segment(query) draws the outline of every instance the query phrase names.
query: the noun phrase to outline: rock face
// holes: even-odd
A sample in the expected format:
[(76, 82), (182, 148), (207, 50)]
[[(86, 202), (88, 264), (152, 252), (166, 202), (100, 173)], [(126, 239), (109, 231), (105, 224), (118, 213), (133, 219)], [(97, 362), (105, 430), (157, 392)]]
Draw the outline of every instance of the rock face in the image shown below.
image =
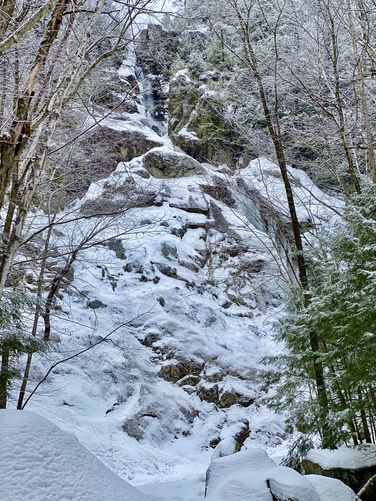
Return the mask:
[(163, 149), (155, 149), (148, 152), (144, 157), (144, 166), (151, 175), (156, 178), (176, 178), (194, 175), (198, 175), (203, 173), (203, 169), (199, 162), (187, 155), (172, 151), (167, 151)]
[[(376, 474), (376, 446), (362, 446), (354, 449), (346, 448), (341, 448), (337, 450), (314, 450), (309, 452), (306, 459), (302, 460), (302, 466), (306, 474), (315, 474), (338, 479), (352, 488), (355, 492), (359, 492), (369, 479)], [(373, 483), (362, 497), (362, 501), (372, 501), (376, 499), (376, 483)]]
[(196, 380), (191, 378), (197, 376), (201, 373), (203, 368), (203, 364), (198, 362), (187, 360), (179, 361), (168, 363), (162, 366), (160, 372), (160, 376), (167, 380), (175, 382), (181, 381), (185, 380), (183, 384), (188, 384)]
[(207, 162), (219, 165), (224, 164), (235, 166), (242, 160), (246, 163), (252, 156), (247, 152), (243, 142), (226, 121), (223, 117), (220, 103), (216, 101), (215, 97), (198, 86), (185, 73), (177, 75), (170, 84), (169, 113), (169, 133), (174, 142), (185, 152), (202, 162)]
[[(91, 156), (94, 163), (93, 168), (101, 165), (104, 172), (107, 175), (115, 169), (119, 162), (126, 162), (147, 152), (151, 149), (162, 145), (162, 141), (158, 142), (158, 139), (152, 139), (140, 130), (129, 128), (126, 130), (118, 130), (115, 128), (107, 126), (102, 126), (93, 130), (93, 133), (86, 137), (83, 146), (85, 152)], [(99, 154), (100, 151), (101, 158), (95, 158), (95, 154)], [(117, 122), (114, 122), (115, 127)]]
[[(210, 71), (200, 75), (200, 70), (194, 62), (194, 55), (198, 53), (203, 54), (210, 44), (210, 34), (200, 31), (189, 31), (180, 33), (172, 30), (166, 30), (158, 25), (151, 25), (146, 29), (142, 31), (137, 49), (138, 62), (143, 69), (149, 80), (157, 112), (156, 116), (168, 118), (169, 135), (175, 144), (189, 155), (202, 162), (208, 162), (219, 165), (224, 163), (234, 167), (241, 161), (247, 162), (250, 157), (243, 142), (224, 117), (224, 111), (221, 103), (214, 93), (208, 91), (211, 83), (217, 83), (221, 76), (219, 71)], [(178, 59), (177, 54), (181, 55), (187, 65), (187, 70), (178, 71), (172, 80), (173, 68)], [(168, 102), (164, 89), (165, 85), (169, 80)], [(194, 73), (195, 79), (189, 77), (190, 69)], [(189, 58), (193, 54), (193, 63)]]
[(220, 408), (228, 408), (234, 405), (240, 405), (243, 407), (248, 407), (253, 404), (255, 400), (254, 396), (246, 395), (237, 391), (234, 389), (223, 389), (223, 383), (218, 383), (216, 384), (204, 382), (199, 385), (197, 393), (201, 400), (202, 400), (216, 404)]
[(73, 153), (70, 161), (77, 166), (77, 176), (74, 175), (76, 171), (72, 169), (72, 173), (73, 178), (68, 180), (72, 197), (82, 196), (89, 187), (91, 183), (110, 175), (116, 168), (120, 162), (126, 162), (145, 153), (153, 148), (162, 146), (163, 142), (159, 140), (156, 134), (146, 134), (141, 130), (143, 129), (128, 125), (122, 130), (118, 130), (125, 122), (115, 120), (109, 121), (108, 125), (103, 124), (99, 127), (94, 128), (90, 133), (86, 134)]

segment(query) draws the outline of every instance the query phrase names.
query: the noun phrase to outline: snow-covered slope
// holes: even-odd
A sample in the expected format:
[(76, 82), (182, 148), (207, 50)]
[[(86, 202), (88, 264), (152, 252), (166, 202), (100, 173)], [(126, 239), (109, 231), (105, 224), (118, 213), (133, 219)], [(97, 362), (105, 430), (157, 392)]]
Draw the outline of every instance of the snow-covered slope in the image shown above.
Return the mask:
[[(51, 349), (35, 361), (31, 387), (43, 376), (52, 363), (93, 343), (123, 324), (112, 336), (91, 350), (59, 366), (43, 384), (26, 407), (49, 418), (68, 431), (73, 431), (86, 446), (122, 477), (137, 484), (193, 476), (202, 477), (210, 458), (212, 447), (222, 439), (235, 436), (245, 428), (244, 439), (263, 446), (281, 445), (283, 433), (283, 418), (272, 414), (257, 402), (266, 390), (255, 374), (262, 357), (275, 353), (276, 347), (271, 338), (273, 327), (281, 314), (282, 304), (275, 278), (276, 267), (267, 250), (267, 234), (249, 232), (227, 206), (205, 194), (201, 186), (207, 183), (208, 172), (200, 176), (187, 176), (174, 179), (145, 178), (139, 174), (146, 172), (143, 156), (120, 166), (108, 179), (91, 186), (87, 194), (78, 204), (83, 211), (89, 204), (100, 203), (108, 193), (123, 198), (122, 191), (131, 177), (146, 190), (157, 194), (152, 206), (131, 209), (100, 234), (107, 242), (82, 251), (74, 269), (74, 280), (61, 303), (61, 312), (56, 312)], [(74, 223), (60, 226), (57, 242), (69, 241), (98, 223), (95, 219), (81, 224)]]
[[(162, 144), (127, 162), (120, 163), (110, 176), (92, 184), (84, 196), (58, 217), (75, 221), (60, 225), (51, 240), (56, 249), (66, 245), (71, 248), (86, 235), (101, 230), (93, 245), (84, 246), (74, 266), (74, 275), (54, 313), (52, 338), (47, 353), (34, 357), (30, 389), (40, 381), (53, 363), (70, 358), (55, 368), (25, 407), (48, 418), (65, 430), (74, 433), (85, 446), (121, 477), (143, 488), (149, 494), (158, 493), (162, 499), (198, 501), (203, 494), (204, 476), (214, 447), (222, 440), (231, 439), (238, 448), (252, 446), (266, 447), (275, 457), (282, 454), (285, 436), (283, 416), (272, 414), (259, 401), (269, 390), (257, 375), (263, 357), (276, 354), (280, 348), (273, 339), (273, 332), (283, 312), (284, 302), (279, 263), (274, 244), (264, 227), (246, 213), (244, 196), (240, 205), (226, 184), (231, 171), (198, 162), (175, 148), (167, 136), (159, 136), (164, 127), (158, 128), (148, 114), (146, 103), (139, 103), (137, 112), (105, 121), (106, 131), (120, 131)], [(252, 187), (258, 194), (253, 203), (264, 197), (263, 183), (258, 184), (252, 163), (245, 175), (252, 174)], [(275, 168), (262, 159), (265, 174), (271, 170), (274, 181), (280, 183)], [(116, 215), (77, 219), (101, 212), (121, 212)], [(36, 223), (45, 225), (44, 216), (36, 215), (33, 220), (34, 232)], [(316, 210), (320, 193), (310, 186)], [(18, 390), (14, 387), (14, 402)]]
[(0, 496), (3, 501), (40, 501), (44, 500), (53, 501), (103, 501), (108, 500), (117, 501), (143, 501), (152, 500), (150, 496), (146, 497), (104, 466), (97, 458), (83, 447), (74, 436), (63, 431), (47, 420), (33, 413), (24, 411), (6, 410), (0, 410), (0, 448), (1, 452), (0, 467), (0, 483), (1, 489)]

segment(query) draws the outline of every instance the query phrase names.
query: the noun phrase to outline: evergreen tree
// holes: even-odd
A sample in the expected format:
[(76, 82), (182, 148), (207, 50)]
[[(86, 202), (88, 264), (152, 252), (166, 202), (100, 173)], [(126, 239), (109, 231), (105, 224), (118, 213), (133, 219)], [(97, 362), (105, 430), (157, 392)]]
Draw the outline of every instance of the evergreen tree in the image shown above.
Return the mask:
[(287, 354), (274, 360), (280, 363), (279, 384), (277, 393), (269, 402), (276, 408), (290, 409), (292, 422), (302, 433), (317, 433), (323, 430), (323, 420), (313, 382), (313, 361), (309, 343), (310, 332), (315, 332), (320, 342), (320, 360), (324, 368), (328, 390), (329, 426), (330, 446), (334, 447), (344, 442), (350, 437), (357, 443), (375, 441), (376, 394), (375, 389), (376, 365), (376, 186), (371, 181), (365, 181), (362, 192), (346, 210), (343, 224), (331, 235), (327, 235), (325, 245), (313, 251), (309, 257), (310, 281), (310, 302), (303, 308), (302, 292), (297, 291), (292, 298), (289, 311), (281, 331), (281, 338), (286, 343)]

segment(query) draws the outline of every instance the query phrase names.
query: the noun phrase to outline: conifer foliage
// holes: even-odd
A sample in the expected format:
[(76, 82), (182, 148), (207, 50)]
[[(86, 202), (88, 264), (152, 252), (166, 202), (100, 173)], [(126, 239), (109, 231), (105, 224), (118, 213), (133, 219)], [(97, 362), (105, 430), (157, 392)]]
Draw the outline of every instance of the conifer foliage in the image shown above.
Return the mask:
[[(376, 303), (376, 186), (369, 181), (364, 181), (363, 190), (346, 209), (344, 222), (339, 225), (334, 234), (326, 235), (324, 245), (309, 254), (310, 284), (310, 302), (303, 308), (303, 296), (299, 291), (292, 297), (289, 311), (281, 331), (281, 336), (287, 347), (287, 354), (277, 359), (280, 364), (280, 385), (276, 395), (271, 399), (273, 406), (292, 409), (292, 420), (302, 433), (322, 432), (324, 426), (329, 426), (330, 446), (334, 447), (351, 437), (355, 443), (376, 441), (374, 417), (376, 408), (375, 380), (376, 373)], [(328, 395), (329, 424), (324, 422), (314, 390), (312, 353), (309, 347), (309, 335), (314, 330), (320, 342), (320, 360), (324, 368)]]

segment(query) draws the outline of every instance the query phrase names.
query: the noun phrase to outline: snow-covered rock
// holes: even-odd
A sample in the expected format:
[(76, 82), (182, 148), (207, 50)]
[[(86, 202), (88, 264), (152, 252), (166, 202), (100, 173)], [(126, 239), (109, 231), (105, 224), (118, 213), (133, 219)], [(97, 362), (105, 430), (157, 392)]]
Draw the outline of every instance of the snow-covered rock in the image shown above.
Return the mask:
[[(335, 450), (323, 449), (313, 449), (309, 451), (306, 458), (302, 461), (302, 465), (306, 473), (313, 474), (340, 480), (357, 492), (366, 484), (366, 482), (376, 474), (376, 446), (372, 444), (367, 444), (353, 448), (341, 447)], [(376, 483), (372, 483), (362, 497), (362, 501), (373, 501), (376, 497)]]
[[(99, 233), (94, 244), (85, 246), (74, 264), (74, 272), (54, 313), (51, 342), (47, 353), (34, 355), (30, 383), (32, 389), (42, 379), (50, 366), (70, 354), (82, 353), (55, 368), (27, 404), (27, 408), (47, 417), (68, 432), (73, 432), (86, 447), (122, 478), (142, 488), (148, 494), (160, 489), (159, 497), (166, 500), (199, 501), (204, 482), (201, 477), (209, 465), (214, 446), (221, 444), (215, 454), (223, 456), (242, 447), (281, 447), (283, 455), (284, 417), (270, 412), (260, 401), (268, 389), (256, 375), (265, 357), (278, 353), (281, 348), (273, 338), (273, 332), (283, 314), (284, 300), (278, 278), (280, 270), (273, 243), (266, 229), (250, 211), (265, 195), (263, 182), (257, 183), (253, 172), (251, 182), (257, 196), (238, 204), (230, 182), (231, 169), (200, 163), (197, 159), (178, 151), (165, 132), (163, 117), (156, 117), (153, 90), (148, 78), (134, 62), (133, 66), (120, 68), (120, 77), (137, 81), (141, 94), (135, 113), (120, 113), (110, 118), (96, 117), (110, 139), (108, 157), (99, 152), (98, 161), (112, 162), (101, 180), (90, 176), (92, 183), (84, 196), (58, 214), (58, 231), (51, 236), (51, 248), (71, 248), (85, 235)], [(33, 218), (33, 230), (41, 228), (41, 241), (48, 223), (44, 213)], [(271, 181), (277, 179), (277, 167), (268, 165)], [(10, 398), (11, 405), (15, 405), (18, 387), (14, 384)], [(279, 179), (276, 195), (282, 194)], [(89, 173), (93, 163), (86, 161)]]
[(194, 175), (203, 173), (203, 169), (200, 163), (188, 155), (163, 148), (156, 148), (144, 155), (144, 165), (151, 175), (157, 178), (178, 178), (180, 177)]
[(293, 498), (302, 501), (319, 501), (319, 498), (311, 484), (295, 471), (285, 467), (277, 467), (264, 450), (260, 449), (248, 449), (232, 455), (219, 458), (212, 461), (207, 473), (206, 496), (207, 501), (226, 501), (230, 499), (234, 501), (247, 501), (251, 499), (256, 501), (272, 501), (272, 493), (283, 499)]
[(318, 475), (306, 475), (306, 477), (313, 486), (319, 495), (321, 501), (354, 501), (355, 497), (355, 492), (349, 487), (338, 479), (331, 478), (325, 477)]
[[(303, 224), (319, 225), (325, 223), (336, 217), (336, 211), (339, 212), (343, 209), (343, 202), (336, 200), (319, 189), (305, 172), (299, 169), (288, 167), (289, 177), (294, 196), (298, 219)], [(290, 220), (286, 194), (280, 170), (277, 164), (265, 157), (260, 157), (250, 162), (249, 166), (239, 172), (239, 178), (243, 180), (248, 186), (248, 191), (252, 188), (256, 191), (273, 210), (278, 212), (286, 220)]]
[(338, 480), (325, 478), (314, 475), (303, 476), (291, 468), (278, 466), (270, 458), (263, 449), (249, 449), (230, 455), (213, 459), (207, 472), (205, 499), (209, 501), (267, 501), (283, 501), (289, 499), (297, 501), (353, 501), (355, 494), (351, 489)]
[(0, 498), (5, 501), (45, 501), (145, 501), (153, 499), (142, 494), (111, 471), (92, 454), (80, 444), (74, 436), (63, 431), (46, 419), (36, 414), (25, 411), (0, 410), (0, 449), (1, 453), (0, 464)]
[(326, 470), (337, 468), (346, 469), (358, 469), (375, 466), (376, 468), (376, 445), (368, 445), (355, 448), (342, 447), (334, 450), (324, 449), (313, 449), (308, 452), (306, 460), (319, 465)]

